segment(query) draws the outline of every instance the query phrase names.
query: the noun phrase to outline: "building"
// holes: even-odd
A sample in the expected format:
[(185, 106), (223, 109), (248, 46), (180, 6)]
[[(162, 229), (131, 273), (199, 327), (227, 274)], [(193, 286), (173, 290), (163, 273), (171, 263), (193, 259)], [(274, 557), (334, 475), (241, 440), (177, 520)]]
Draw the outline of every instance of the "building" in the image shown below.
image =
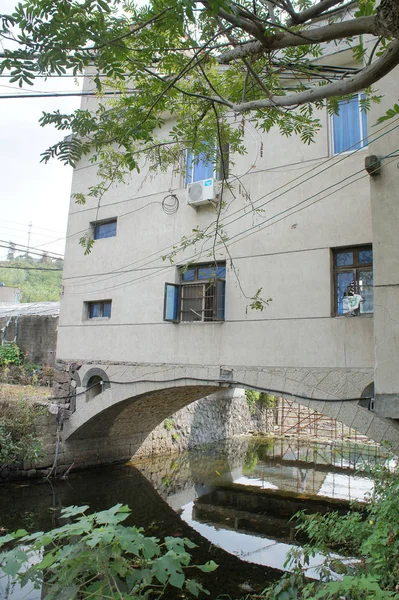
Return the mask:
[(20, 302), (20, 289), (12, 287), (5, 286), (5, 284), (0, 282), (0, 305), (4, 303), (16, 303)]
[(59, 302), (36, 302), (32, 303), (5, 304), (0, 306), (0, 324), (1, 344), (15, 342), (21, 350), (25, 356), (26, 362), (33, 364), (54, 366), (56, 353), (59, 313)]
[[(396, 200), (398, 137), (395, 121), (377, 125), (377, 118), (396, 102), (399, 90), (397, 71), (376, 85), (384, 100), (366, 115), (361, 109), (361, 93), (340, 104), (340, 116), (329, 117), (326, 110), (318, 111), (322, 126), (314, 144), (304, 145), (298, 137), (282, 138), (276, 129), (262, 136), (247, 119), (245, 123), (246, 156), (229, 156), (229, 187), (224, 187), (221, 219), (228, 247), (213, 235), (220, 198), (219, 174), (202, 159), (188, 157), (186, 174), (171, 169), (151, 174), (143, 163), (140, 174), (133, 173), (124, 185), (111, 186), (100, 201), (91, 197), (83, 207), (71, 200), (66, 250), (57, 357), (65, 364), (80, 362), (86, 375), (81, 390), (109, 379), (132, 378), (138, 366), (145, 365), (155, 373), (164, 368), (164, 377), (183, 365), (219, 367), (225, 372), (255, 374), (242, 383), (255, 386), (258, 372), (268, 372), (268, 389), (317, 398), (354, 398), (369, 394), (375, 382), (375, 402), (371, 407), (381, 416), (399, 418), (399, 363), (398, 238), (399, 207)], [(74, 172), (73, 192), (83, 192), (96, 183), (96, 170), (87, 159), (81, 161)], [(204, 230), (210, 235), (173, 254), (173, 264), (166, 259), (183, 237)], [(349, 52), (327, 53), (322, 60), (348, 66), (354, 63)], [(77, 241), (85, 230), (96, 240), (89, 256), (85, 256)], [(261, 311), (250, 308), (259, 289), (261, 297), (272, 301)], [(379, 161), (371, 176), (365, 168), (365, 159), (373, 166)], [(82, 104), (86, 109), (93, 100), (85, 99)]]

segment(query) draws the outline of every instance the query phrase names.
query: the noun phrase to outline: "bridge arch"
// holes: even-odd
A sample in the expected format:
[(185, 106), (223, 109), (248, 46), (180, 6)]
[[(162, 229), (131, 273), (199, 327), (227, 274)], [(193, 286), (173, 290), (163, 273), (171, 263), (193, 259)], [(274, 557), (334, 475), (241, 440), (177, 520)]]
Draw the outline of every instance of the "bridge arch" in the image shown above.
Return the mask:
[(260, 389), (291, 398), (297, 402), (337, 420), (378, 442), (385, 440), (391, 443), (395, 450), (399, 448), (399, 435), (398, 426), (390, 420), (378, 418), (374, 413), (358, 404), (361, 394), (370, 383), (371, 373), (366, 369), (349, 370), (333, 369), (294, 369), (233, 367), (165, 365), (152, 365), (119, 365), (115, 364), (105, 366), (89, 364), (82, 366), (81, 381), (86, 384), (100, 370), (105, 374), (108, 387), (89, 401), (86, 401), (86, 387), (77, 388), (76, 409), (64, 425), (62, 437), (64, 452), (69, 453), (71, 459), (78, 454), (84, 463), (93, 464), (131, 458), (154, 428), (166, 418), (190, 403), (203, 397), (236, 387)]

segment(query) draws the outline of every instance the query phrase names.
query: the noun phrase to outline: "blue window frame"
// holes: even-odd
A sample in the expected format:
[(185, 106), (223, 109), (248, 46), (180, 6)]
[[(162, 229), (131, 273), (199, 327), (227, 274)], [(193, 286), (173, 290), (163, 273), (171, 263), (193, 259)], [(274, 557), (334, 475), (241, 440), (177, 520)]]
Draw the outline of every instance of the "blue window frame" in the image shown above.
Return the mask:
[(373, 313), (373, 258), (371, 245), (348, 248), (341, 248), (333, 250), (334, 284), (334, 312), (336, 316), (348, 314), (356, 315)]
[(333, 154), (360, 149), (368, 146), (367, 131), (367, 115), (361, 103), (365, 98), (365, 94), (359, 94), (348, 100), (339, 101), (338, 105), (339, 113), (332, 116), (332, 148)]
[(191, 265), (180, 270), (180, 284), (165, 283), (164, 311), (164, 320), (174, 322), (208, 322), (225, 321), (225, 288), (226, 264)]
[(227, 177), (228, 173), (229, 151), (229, 146), (227, 144), (223, 146), (222, 157), (218, 151), (217, 155), (216, 166), (213, 161), (208, 158), (205, 152), (195, 155), (191, 150), (187, 150), (186, 165), (186, 185), (195, 182), (213, 178), (219, 180)]
[(96, 240), (116, 236), (117, 222), (116, 218), (111, 220), (102, 222), (94, 224), (94, 239)]
[(111, 318), (111, 310), (112, 300), (105, 300), (107, 301), (102, 301), (88, 302), (88, 319), (105, 318)]

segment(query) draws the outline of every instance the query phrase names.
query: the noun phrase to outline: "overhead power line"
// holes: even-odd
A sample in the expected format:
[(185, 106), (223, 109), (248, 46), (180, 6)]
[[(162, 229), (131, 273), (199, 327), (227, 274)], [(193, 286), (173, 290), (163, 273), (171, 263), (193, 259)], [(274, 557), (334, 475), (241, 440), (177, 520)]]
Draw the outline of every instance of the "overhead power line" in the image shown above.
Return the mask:
[(46, 256), (51, 259), (56, 260), (62, 260), (64, 259), (63, 255), (48, 252), (44, 250), (40, 251), (34, 251), (38, 249), (32, 249), (29, 247), (24, 245), (18, 244), (4, 240), (0, 240), (0, 247), (10, 250), (14, 250), (16, 252), (20, 252), (28, 254), (36, 255), (41, 257)]
[(46, 272), (53, 271), (57, 271), (59, 272), (64, 270), (61, 268), (50, 268), (40, 267), (16, 266), (2, 265), (0, 262), (0, 270), (3, 269), (12, 269), (27, 270), (46, 271)]
[[(273, 190), (270, 191), (252, 202), (254, 206), (267, 196), (274, 195), (271, 199), (255, 208), (259, 208), (285, 195), (290, 191), (306, 183), (313, 177), (317, 177), (332, 167), (339, 165), (342, 161), (346, 160), (352, 155), (347, 152), (350, 148), (342, 152), (341, 158), (337, 161), (337, 155), (333, 157), (329, 157), (325, 162), (310, 169), (286, 183)], [(119, 275), (122, 275), (131, 272), (143, 270), (147, 266), (159, 260), (161, 254), (174, 247), (179, 242), (174, 242), (176, 243), (161, 249), (144, 258), (140, 259), (111, 272), (100, 273), (89, 276), (76, 276), (68, 278), (69, 282), (72, 279), (78, 279), (83, 277), (90, 278), (90, 281), (74, 284), (76, 287), (100, 284)], [(307, 202), (325, 192), (329, 192), (330, 189), (339, 186), (349, 178), (343, 180), (339, 180), (334, 184), (323, 189), (295, 205), (286, 210), (288, 211), (292, 210), (299, 205)], [(249, 214), (241, 208), (227, 216), (224, 225), (227, 226)], [(232, 239), (236, 238), (246, 232), (251, 231), (250, 235), (259, 231), (265, 223), (283, 214), (280, 212), (255, 226), (241, 232), (229, 240), (229, 244)], [(399, 124), (395, 126), (375, 138), (374, 141), (398, 128)], [(162, 271), (169, 268), (164, 265), (149, 267), (153, 270)], [(356, 173), (352, 173), (351, 177), (364, 172), (363, 168)], [(138, 267), (132, 268), (128, 268), (148, 260)], [(328, 195), (337, 192), (341, 187), (327, 194)], [(195, 254), (186, 260), (195, 259)], [(385, 126), (375, 133), (380, 132), (388, 126)], [(317, 170), (318, 171), (309, 177), (309, 174)], [(103, 278), (92, 281), (94, 277)], [(304, 180), (297, 183), (302, 177)], [(231, 220), (235, 215), (239, 216)], [(273, 194), (280, 192), (277, 196)], [(319, 167), (324, 167), (320, 171)], [(292, 185), (287, 190), (286, 187)], [(115, 284), (119, 286), (124, 284)], [(325, 196), (319, 199), (324, 199)], [(118, 215), (120, 217), (125, 215)]]
[[(267, 227), (273, 226), (275, 223), (311, 206), (316, 203), (333, 195), (352, 184), (363, 178), (368, 177), (367, 172), (359, 177), (332, 191), (295, 211), (291, 212), (287, 215), (287, 211), (293, 209), (319, 194), (315, 194), (308, 198), (294, 205), (289, 209), (280, 212), (265, 220), (268, 223), (265, 225), (261, 223), (257, 226), (249, 228), (233, 236), (228, 242), (229, 245), (255, 234)], [(133, 279), (114, 285), (92, 289), (82, 292), (69, 292), (73, 295), (84, 295), (90, 292), (101, 292), (123, 288), (141, 281), (154, 277), (158, 277), (159, 275), (168, 271), (172, 265), (158, 268), (156, 273), (151, 273), (139, 276)], [(186, 258), (185, 262), (189, 262), (198, 258), (198, 253)], [(269, 223), (271, 221), (284, 213), (286, 213), (282, 218), (275, 222)], [(210, 251), (212, 247), (204, 248), (201, 253), (206, 253)], [(333, 186), (328, 187), (335, 187), (349, 178), (345, 178)], [(220, 241), (216, 243), (216, 248), (224, 245)], [(241, 238), (233, 240), (246, 233), (246, 235)], [(399, 148), (394, 151), (396, 155), (399, 150)], [(397, 158), (393, 158), (390, 162), (394, 162)], [(95, 284), (101, 284), (98, 280)], [(361, 171), (352, 175), (353, 177)], [(381, 158), (386, 158), (391, 155), (389, 155)], [(119, 275), (116, 271), (114, 275)], [(325, 188), (325, 190), (330, 188)]]

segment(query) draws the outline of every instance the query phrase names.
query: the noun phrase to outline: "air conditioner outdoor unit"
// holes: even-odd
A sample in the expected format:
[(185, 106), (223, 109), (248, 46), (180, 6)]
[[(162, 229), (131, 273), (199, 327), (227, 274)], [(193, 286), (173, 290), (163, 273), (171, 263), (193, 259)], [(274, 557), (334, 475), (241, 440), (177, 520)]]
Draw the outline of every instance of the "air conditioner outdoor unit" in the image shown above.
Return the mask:
[(216, 199), (217, 192), (216, 187), (216, 183), (213, 178), (208, 178), (210, 179), (201, 180), (187, 185), (187, 203), (193, 206), (197, 206), (209, 203), (211, 201)]

